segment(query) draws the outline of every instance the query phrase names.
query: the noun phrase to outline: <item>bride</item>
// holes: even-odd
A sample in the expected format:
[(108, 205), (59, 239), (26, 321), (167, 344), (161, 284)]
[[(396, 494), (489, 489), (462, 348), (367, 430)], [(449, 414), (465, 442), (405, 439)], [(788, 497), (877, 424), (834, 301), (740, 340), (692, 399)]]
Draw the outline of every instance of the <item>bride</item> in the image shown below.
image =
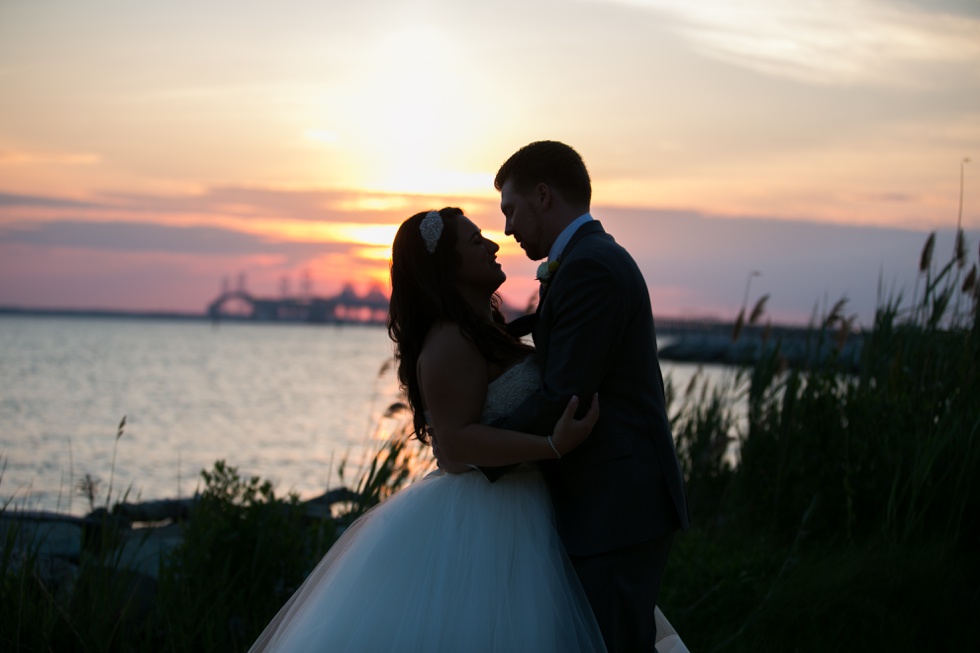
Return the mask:
[[(533, 461), (561, 457), (586, 439), (599, 414), (598, 400), (580, 421), (573, 418), (578, 401), (573, 398), (548, 438), (487, 426), (516, 408), (541, 382), (531, 347), (506, 335), (495, 292), (506, 278), (495, 257), (498, 248), (457, 208), (415, 214), (401, 225), (393, 244), (391, 267), (392, 295), (387, 329), (396, 346), (399, 379), (408, 396), (416, 435), (425, 442), (433, 429), (449, 459), (461, 458), (483, 466), (520, 465), (493, 484), (468, 467), (432, 473), (365, 514), (348, 529), (260, 636), (250, 651), (571, 651), (605, 651), (598, 625), (556, 531), (548, 490)], [(687, 651), (657, 610), (659, 651)]]

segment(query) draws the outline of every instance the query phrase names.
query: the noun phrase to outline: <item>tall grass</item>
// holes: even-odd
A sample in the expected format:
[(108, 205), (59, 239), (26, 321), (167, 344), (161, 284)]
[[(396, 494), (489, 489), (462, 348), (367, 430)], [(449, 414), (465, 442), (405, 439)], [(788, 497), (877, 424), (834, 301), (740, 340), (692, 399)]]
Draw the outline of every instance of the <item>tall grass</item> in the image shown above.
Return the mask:
[[(941, 266), (933, 263), (935, 237), (928, 238), (920, 259), (920, 277), (910, 304), (900, 294), (881, 298), (872, 328), (857, 333), (842, 301), (812, 323), (806, 346), (814, 352), (830, 350), (830, 357), (804, 357), (821, 363), (789, 367), (776, 342), (751, 369), (732, 375), (726, 388), (690, 387), (679, 407), (671, 409), (678, 451), (687, 479), (694, 529), (677, 540), (663, 598), (675, 623), (694, 651), (957, 650), (980, 638), (974, 617), (980, 610), (980, 493), (976, 478), (980, 468), (980, 291), (960, 233), (952, 259)], [(857, 367), (834, 356), (849, 338), (861, 338), (862, 348)], [(731, 441), (735, 457), (720, 454)]]
[[(408, 438), (403, 406), (395, 403), (383, 416), (393, 433), (352, 478), (356, 492), (334, 515), (306, 509), (295, 494), (277, 497), (272, 484), (257, 477), (244, 477), (224, 460), (201, 472), (202, 488), (187, 520), (181, 523), (182, 542), (162, 557), (154, 574), (139, 573), (126, 555), (125, 525), (106, 498), (107, 509), (97, 509), (91, 537), (84, 538), (77, 559), (58, 561), (44, 551), (45, 539), (23, 531), (21, 522), (9, 519), (0, 546), (0, 651), (222, 651), (247, 649), (285, 601), (301, 583), (349, 522), (426, 471), (429, 459), (417, 443)], [(93, 505), (97, 487), (88, 487)], [(341, 463), (340, 477), (343, 481), (345, 463)]]

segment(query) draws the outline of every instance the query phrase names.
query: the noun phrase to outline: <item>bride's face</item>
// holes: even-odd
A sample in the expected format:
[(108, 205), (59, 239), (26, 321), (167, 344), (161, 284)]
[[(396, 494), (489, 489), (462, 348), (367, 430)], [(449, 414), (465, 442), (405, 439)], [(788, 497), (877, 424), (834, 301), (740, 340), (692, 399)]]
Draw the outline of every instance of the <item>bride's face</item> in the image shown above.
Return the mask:
[(456, 284), (465, 295), (474, 292), (490, 294), (496, 291), (506, 278), (501, 266), (496, 260), (496, 254), (500, 247), (494, 242), (484, 237), (481, 231), (474, 223), (464, 216), (459, 216), (456, 243), (456, 251), (459, 261), (456, 273)]

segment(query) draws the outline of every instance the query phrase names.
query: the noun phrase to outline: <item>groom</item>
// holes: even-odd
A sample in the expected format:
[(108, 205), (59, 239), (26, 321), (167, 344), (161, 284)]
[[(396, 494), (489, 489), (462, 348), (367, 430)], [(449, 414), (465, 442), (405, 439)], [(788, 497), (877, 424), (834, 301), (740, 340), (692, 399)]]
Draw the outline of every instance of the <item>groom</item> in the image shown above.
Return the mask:
[[(500, 193), (506, 234), (514, 237), (531, 260), (548, 259), (538, 270), (543, 286), (532, 333), (543, 375), (542, 387), (501, 424), (504, 428), (550, 435), (570, 396), (589, 397), (598, 392), (601, 407), (599, 420), (583, 445), (557, 460), (541, 463), (552, 493), (558, 531), (585, 589), (610, 652), (653, 651), (656, 634), (654, 612), (674, 533), (688, 525), (685, 489), (668, 422), (648, 288), (633, 258), (590, 216), (591, 182), (584, 162), (575, 150), (561, 142), (538, 141), (521, 148), (500, 167), (494, 182)], [(494, 469), (484, 471), (491, 480), (500, 474)]]

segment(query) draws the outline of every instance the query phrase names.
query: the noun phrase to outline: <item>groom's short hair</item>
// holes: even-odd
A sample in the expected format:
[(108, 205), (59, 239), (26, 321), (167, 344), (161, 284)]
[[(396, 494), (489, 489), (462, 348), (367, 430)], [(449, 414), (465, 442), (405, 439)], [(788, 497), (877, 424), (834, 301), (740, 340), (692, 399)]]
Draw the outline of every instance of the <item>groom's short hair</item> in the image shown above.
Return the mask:
[(591, 201), (591, 181), (583, 159), (572, 147), (558, 141), (538, 141), (526, 145), (516, 152), (499, 168), (494, 181), (495, 188), (500, 191), (505, 183), (511, 180), (514, 188), (521, 193), (526, 193), (539, 183), (544, 183), (560, 193), (570, 204), (588, 207)]

